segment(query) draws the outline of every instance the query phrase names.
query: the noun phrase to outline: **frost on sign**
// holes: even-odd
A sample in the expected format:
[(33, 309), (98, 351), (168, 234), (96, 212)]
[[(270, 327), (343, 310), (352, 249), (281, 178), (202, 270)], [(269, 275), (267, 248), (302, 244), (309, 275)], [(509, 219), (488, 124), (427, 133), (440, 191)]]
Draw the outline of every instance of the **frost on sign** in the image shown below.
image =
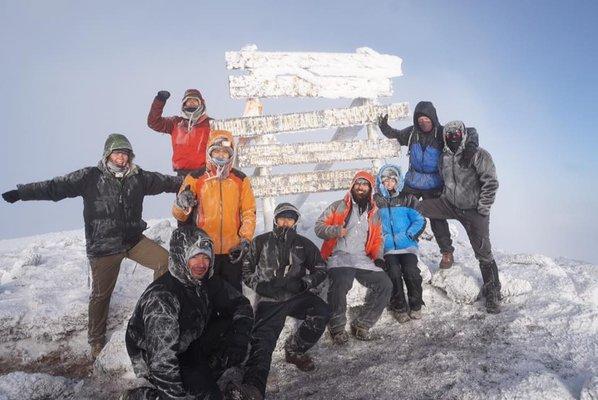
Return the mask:
[(348, 98), (352, 99), (360, 97), (372, 99), (382, 96), (392, 96), (392, 78), (402, 76), (402, 59), (396, 56), (380, 54), (370, 48), (358, 48), (355, 53), (267, 52), (259, 52), (254, 45), (237, 52), (226, 52), (225, 56), (228, 69), (249, 71), (247, 75), (229, 75), (230, 94), (234, 98), (263, 98), (284, 96), (297, 97)]
[(237, 155), (240, 167), (254, 166), (259, 167), (314, 163), (328, 163), (358, 160), (386, 158), (396, 157), (400, 152), (400, 144), (395, 140), (376, 139), (372, 140), (359, 140), (303, 143), (283, 144), (259, 145), (240, 147)]
[[(251, 178), (251, 183), (255, 197), (259, 198), (306, 193), (310, 193), (348, 189), (356, 173), (365, 169), (355, 169), (328, 171), (319, 171), (291, 174), (287, 175), (255, 176)], [(372, 169), (367, 172), (376, 173)]]
[(291, 132), (344, 127), (376, 123), (379, 115), (388, 114), (390, 120), (403, 119), (408, 117), (409, 113), (408, 103), (396, 103), (388, 105), (374, 105), (370, 104), (348, 108), (332, 109), (309, 112), (247, 117), (235, 118), (223, 120), (210, 120), (211, 130), (229, 130), (236, 136), (248, 137), (285, 132)]

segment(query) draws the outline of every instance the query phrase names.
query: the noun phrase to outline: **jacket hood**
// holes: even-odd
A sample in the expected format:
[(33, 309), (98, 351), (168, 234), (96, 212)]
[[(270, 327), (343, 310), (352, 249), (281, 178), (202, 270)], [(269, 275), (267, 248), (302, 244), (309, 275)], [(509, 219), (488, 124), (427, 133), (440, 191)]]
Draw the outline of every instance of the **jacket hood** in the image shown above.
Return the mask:
[[(402, 171), (399, 165), (391, 164), (386, 164), (381, 167), (379, 172), (376, 177), (376, 188), (378, 193), (384, 197), (387, 198), (398, 196), (398, 195), (402, 190), (404, 185), (404, 181)], [(382, 178), (387, 171), (394, 170), (395, 174), (398, 179), (394, 194), (391, 196), (389, 192), (383, 184), (382, 182)]]
[(465, 125), (462, 121), (457, 120), (451, 121), (446, 124), (443, 129), (443, 138), (445, 149), (452, 152), (448, 146), (446, 139), (447, 133), (451, 131), (460, 129), (463, 133), (462, 139), (458, 149), (455, 153), (464, 148), (465, 144), (467, 140), (467, 129)]
[(210, 136), (209, 136), (206, 148), (209, 149), (209, 147), (213, 145), (218, 139), (228, 139), (231, 143), (231, 147), (235, 148), (234, 140), (233, 139), (233, 135), (230, 131), (222, 130), (214, 130), (210, 132)]
[[(170, 243), (170, 252), (168, 269), (174, 277), (186, 286), (200, 286), (213, 275), (214, 258), (213, 243), (207, 233), (201, 229), (191, 225), (186, 225), (176, 229), (172, 235)], [(199, 254), (206, 254), (211, 260), (208, 272), (200, 279), (192, 276), (187, 264), (189, 260)]]
[(432, 102), (428, 101), (420, 101), (416, 106), (413, 115), (413, 124), (419, 131), (419, 126), (417, 120), (419, 116), (426, 116), (431, 119), (434, 126), (434, 128), (439, 128), (440, 124), (438, 119), (436, 110)]
[(301, 216), (301, 215), (298, 209), (293, 204), (284, 202), (286, 203), (281, 203), (277, 205), (273, 213), (273, 225), (275, 229), (276, 227), (276, 219), (278, 215), (286, 211), (291, 211), (297, 214), (297, 219), (295, 225), (296, 226)]
[(373, 175), (367, 171), (362, 170), (356, 173), (351, 182), (351, 184), (347, 193), (345, 196), (345, 201), (348, 205), (353, 201), (352, 198), (351, 190), (356, 181), (361, 178), (366, 179), (370, 184), (371, 189), (370, 194), (370, 206), (372, 210), (375, 206), (373, 199), (373, 193), (375, 189), (375, 179)]
[(121, 134), (114, 133), (109, 135), (104, 144), (103, 159), (107, 159), (110, 154), (115, 150), (128, 150), (131, 154), (129, 160), (131, 162), (134, 156), (133, 148), (130, 142), (126, 136)]

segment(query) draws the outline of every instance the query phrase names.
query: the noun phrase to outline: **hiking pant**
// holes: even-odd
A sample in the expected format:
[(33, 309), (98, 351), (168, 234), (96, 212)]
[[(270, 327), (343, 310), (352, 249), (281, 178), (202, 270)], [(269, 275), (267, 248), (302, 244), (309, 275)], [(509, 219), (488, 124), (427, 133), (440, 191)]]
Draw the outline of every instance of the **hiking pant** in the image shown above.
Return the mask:
[(455, 207), (444, 198), (430, 199), (421, 201), (416, 208), (423, 216), (431, 218), (456, 219), (462, 224), (467, 234), (476, 258), (482, 264), (491, 264), (494, 260), (489, 235), (489, 216), (485, 215), (479, 214), (476, 209), (462, 210)]
[[(443, 218), (429, 217), (431, 228), (438, 245), (441, 253), (454, 253), (454, 248), (452, 245), (452, 241), (449, 226), (447, 220)], [(432, 199), (436, 199), (440, 197), (443, 191), (424, 191), (406, 187), (403, 189), (403, 193), (411, 194), (422, 200)]]
[(384, 271), (376, 271), (366, 270), (349, 267), (336, 267), (329, 269), (328, 274), (330, 282), (328, 293), (328, 302), (332, 311), (332, 316), (328, 325), (331, 332), (335, 333), (345, 329), (346, 321), (347, 323), (346, 312), (347, 305), (346, 297), (353, 284), (354, 279), (367, 288), (364, 304), (359, 314), (352, 323), (367, 328), (371, 328), (377, 321), (381, 315), (389, 300), (392, 292), (392, 283)]
[(129, 250), (107, 256), (89, 258), (91, 270), (91, 280), (92, 284), (88, 312), (88, 342), (92, 344), (105, 342), (106, 327), (111, 296), (115, 286), (123, 259), (128, 258), (154, 271), (154, 281), (168, 270), (168, 251), (153, 241), (142, 235), (141, 240)]
[(214, 275), (217, 275), (221, 277), (238, 291), (242, 294), (242, 274), (241, 263), (233, 264), (230, 260), (228, 254), (219, 254), (215, 256), (214, 269)]
[[(392, 283), (393, 287), (391, 298), (388, 307), (389, 310), (399, 312), (406, 312), (409, 310), (418, 311), (424, 303), (422, 297), (422, 279), (418, 265), (418, 257), (414, 254), (388, 254), (384, 256), (387, 266), (386, 271)], [(407, 290), (407, 297), (408, 301), (406, 301), (403, 285), (404, 282)]]
[(330, 308), (321, 298), (310, 292), (306, 291), (284, 302), (262, 301), (258, 303), (255, 318), (255, 323), (252, 333), (250, 354), (246, 364), (246, 370), (243, 382), (254, 386), (259, 389), (261, 393), (265, 395), (266, 384), (270, 369), (272, 354), (275, 348), (279, 336), (285, 324), (285, 320), (289, 316), (303, 321), (296, 330), (287, 340), (285, 344), (285, 350), (297, 353), (304, 353), (309, 349), (319, 340), (325, 329), (327, 323), (330, 318)]
[[(225, 318), (211, 318), (202, 337), (190, 344), (189, 348), (183, 353), (179, 355), (180, 370), (184, 388), (187, 393), (199, 399), (207, 399), (214, 400), (223, 398), (217, 383), (220, 377), (226, 369), (226, 365), (221, 362), (226, 348), (226, 338), (232, 326), (232, 320)], [(129, 391), (127, 399), (142, 400), (150, 400), (166, 398), (162, 392), (154, 387), (141, 387)], [(148, 379), (150, 383), (154, 383), (150, 375)]]

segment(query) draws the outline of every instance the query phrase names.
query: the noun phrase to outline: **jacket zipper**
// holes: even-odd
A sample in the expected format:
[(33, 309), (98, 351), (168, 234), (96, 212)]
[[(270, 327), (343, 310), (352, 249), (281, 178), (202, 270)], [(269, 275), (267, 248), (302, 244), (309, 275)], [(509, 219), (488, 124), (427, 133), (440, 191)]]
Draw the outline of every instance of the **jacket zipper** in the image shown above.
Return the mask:
[(220, 253), (222, 253), (223, 249), (223, 206), (222, 185), (222, 180), (219, 179), (220, 199)]
[(395, 248), (395, 250), (399, 250), (396, 248), (398, 247), (395, 241), (395, 235), (392, 220), (392, 216), (391, 211), (390, 202), (388, 202), (387, 205), (389, 216), (391, 231), (393, 240), (393, 244)]

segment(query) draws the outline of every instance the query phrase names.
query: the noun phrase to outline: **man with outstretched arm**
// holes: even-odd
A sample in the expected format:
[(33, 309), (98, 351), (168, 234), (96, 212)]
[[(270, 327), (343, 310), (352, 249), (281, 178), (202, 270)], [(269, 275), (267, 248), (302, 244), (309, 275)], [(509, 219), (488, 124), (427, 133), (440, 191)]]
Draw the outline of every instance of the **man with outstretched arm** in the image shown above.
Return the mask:
[(84, 168), (66, 175), (45, 181), (21, 185), (17, 185), (17, 189), (7, 192), (2, 195), (5, 200), (12, 203), (18, 200), (49, 200), (58, 201), (65, 198), (82, 196), (84, 205), (83, 213), (85, 224), (86, 248), (91, 268), (92, 291), (90, 295), (88, 336), (92, 358), (97, 357), (105, 343), (106, 326), (111, 295), (116, 283), (122, 261), (125, 257), (154, 270), (154, 280), (166, 271), (169, 252), (142, 234), (148, 225), (141, 219), (144, 196), (177, 191), (183, 178), (146, 171), (133, 163), (134, 153), (129, 140), (122, 134), (112, 134), (106, 139), (103, 156), (97, 166)]
[(439, 219), (456, 219), (463, 225), (469, 238), (470, 243), (480, 266), (483, 280), (483, 293), (486, 299), (486, 310), (490, 313), (500, 313), (500, 295), (501, 285), (499, 280), (498, 269), (492, 253), (489, 232), (490, 209), (494, 201), (499, 186), (494, 163), (490, 154), (484, 148), (478, 148), (474, 154), (470, 164), (465, 167), (460, 162), (464, 153), (466, 140), (471, 131), (466, 127), (462, 121), (452, 121), (445, 125), (443, 134), (446, 144), (441, 158), (440, 167), (444, 181), (444, 189), (441, 197), (436, 199), (426, 199), (419, 203), (417, 209), (424, 217)]
[(206, 162), (205, 152), (210, 132), (209, 118), (206, 112), (205, 102), (199, 90), (195, 89), (187, 89), (184, 94), (181, 105), (181, 116), (162, 117), (164, 107), (171, 94), (165, 90), (159, 91), (153, 101), (147, 118), (148, 126), (155, 131), (170, 134), (173, 149), (172, 162), (173, 170), (181, 177), (196, 169), (203, 167)]
[[(443, 182), (438, 165), (444, 145), (444, 141), (442, 136), (443, 128), (438, 119), (436, 110), (431, 101), (421, 101), (416, 105), (413, 115), (413, 125), (400, 130), (394, 129), (388, 124), (388, 115), (379, 117), (379, 128), (386, 137), (395, 139), (403, 146), (408, 146), (409, 168), (406, 174), (404, 183), (403, 194), (410, 194), (422, 199), (437, 198), (442, 194)], [(431, 228), (441, 252), (442, 256), (439, 266), (443, 269), (451, 268), (454, 260), (453, 254), (454, 250), (447, 221), (442, 219), (430, 219)], [(472, 127), (471, 133), (468, 137), (460, 163), (464, 166), (469, 165), (478, 145), (478, 135)]]

